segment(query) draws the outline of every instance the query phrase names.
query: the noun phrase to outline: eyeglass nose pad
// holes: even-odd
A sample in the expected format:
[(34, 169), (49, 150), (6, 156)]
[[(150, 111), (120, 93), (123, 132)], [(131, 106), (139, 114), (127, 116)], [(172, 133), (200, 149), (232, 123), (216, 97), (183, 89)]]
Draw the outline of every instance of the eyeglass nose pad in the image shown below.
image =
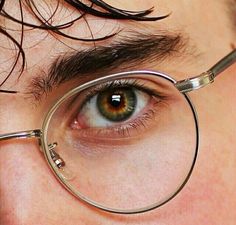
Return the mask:
[[(75, 175), (74, 174), (68, 167), (66, 163), (58, 153), (54, 150), (57, 146), (58, 145), (55, 141), (55, 143), (51, 144), (48, 145), (49, 151), (52, 159), (57, 168), (58, 173), (60, 174), (63, 179), (67, 181), (71, 181), (71, 180), (75, 179)], [(43, 152), (43, 149), (41, 147), (41, 141), (39, 138), (39, 141), (40, 151)]]
[(67, 181), (71, 181), (75, 179), (75, 176), (73, 172), (67, 167), (64, 167), (57, 170), (60, 172), (60, 173), (63, 179)]
[(74, 179), (75, 177), (74, 173), (69, 169), (66, 163), (60, 155), (54, 150), (57, 146), (58, 145), (55, 141), (55, 143), (51, 144), (48, 145), (50, 154), (52, 159), (54, 163), (58, 169), (58, 171), (63, 179), (67, 181), (70, 181)]

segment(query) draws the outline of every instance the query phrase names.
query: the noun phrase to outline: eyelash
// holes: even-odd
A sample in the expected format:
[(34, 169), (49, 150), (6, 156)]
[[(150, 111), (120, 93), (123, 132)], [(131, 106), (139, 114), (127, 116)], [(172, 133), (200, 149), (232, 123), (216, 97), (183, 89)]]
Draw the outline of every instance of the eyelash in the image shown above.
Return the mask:
[(85, 93), (85, 99), (83, 102), (85, 103), (91, 99), (94, 96), (100, 92), (103, 92), (108, 90), (111, 88), (125, 88), (129, 87), (135, 88), (137, 89), (153, 96), (160, 97), (159, 93), (155, 90), (154, 90), (144, 87), (144, 83), (142, 84), (137, 80), (131, 80), (133, 81), (127, 80), (114, 80), (116, 81), (112, 81), (100, 84), (100, 85), (95, 88), (91, 89), (89, 89), (89, 94), (88, 91)]

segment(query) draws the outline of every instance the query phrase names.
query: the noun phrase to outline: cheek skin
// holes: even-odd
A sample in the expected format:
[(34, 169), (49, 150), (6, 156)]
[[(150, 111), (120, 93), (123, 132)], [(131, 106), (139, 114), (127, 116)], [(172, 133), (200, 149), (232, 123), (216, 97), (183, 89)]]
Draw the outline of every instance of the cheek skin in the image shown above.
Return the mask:
[[(236, 206), (230, 198), (233, 196), (233, 186), (229, 184), (229, 180), (225, 181), (222, 173), (226, 168), (225, 163), (229, 155), (221, 157), (211, 153), (220, 143), (213, 145), (205, 145), (201, 146), (201, 150), (195, 170), (188, 184), (176, 198), (164, 206), (149, 213), (139, 215), (127, 216), (108, 214), (95, 210), (80, 203), (67, 193), (57, 182), (46, 165), (36, 146), (33, 142), (26, 146), (16, 142), (13, 146), (17, 146), (17, 151), (13, 152), (12, 145), (0, 146), (5, 153), (4, 158), (0, 156), (1, 174), (1, 180), (7, 181), (1, 182), (0, 189), (4, 194), (1, 198), (1, 204), (0, 211), (1, 215), (0, 224), (12, 225), (25, 224), (30, 225), (32, 224), (37, 225), (46, 224), (53, 225), (59, 223), (63, 225), (78, 224), (86, 224), (90, 225), (111, 224), (145, 224), (155, 225), (170, 224), (182, 225), (195, 224), (223, 224), (225, 218), (233, 217), (232, 209)], [(14, 182), (6, 182), (11, 179), (14, 178)], [(228, 166), (228, 170), (232, 170), (232, 166)], [(227, 188), (232, 187), (232, 189)]]
[[(221, 173), (226, 173), (228, 172), (225, 167), (225, 161), (220, 159), (220, 160), (216, 158), (209, 154), (202, 155), (200, 154), (196, 168), (190, 181), (186, 187), (180, 195), (176, 199), (176, 204), (178, 200), (180, 201), (178, 205), (180, 211), (176, 212), (177, 218), (181, 220), (180, 216), (184, 218), (185, 224), (191, 224), (193, 220), (200, 221), (196, 224), (222, 224), (226, 221), (230, 224), (235, 220), (235, 216), (233, 210), (236, 205), (234, 200), (236, 195), (232, 189), (236, 187), (235, 183), (232, 183), (231, 180), (225, 180), (225, 176)], [(230, 168), (230, 170), (235, 169), (235, 166)], [(206, 147), (205, 150), (211, 150)]]
[[(1, 176), (0, 193), (1, 204), (0, 211), (0, 224), (9, 225), (14, 225), (25, 224), (29, 225), (33, 224), (37, 225), (46, 224), (52, 225), (60, 223), (61, 224), (76, 224), (76, 221), (90, 221), (88, 213), (90, 208), (84, 207), (74, 200), (74, 198), (65, 191), (54, 177), (51, 172), (47, 167), (42, 155), (38, 150), (35, 143), (28, 143), (27, 146), (20, 143), (15, 142), (13, 146), (17, 146), (17, 151), (12, 150), (12, 145), (7, 145), (1, 146), (2, 154), (4, 153), (4, 161), (1, 154), (0, 161)], [(65, 222), (61, 222), (61, 220), (65, 220)]]

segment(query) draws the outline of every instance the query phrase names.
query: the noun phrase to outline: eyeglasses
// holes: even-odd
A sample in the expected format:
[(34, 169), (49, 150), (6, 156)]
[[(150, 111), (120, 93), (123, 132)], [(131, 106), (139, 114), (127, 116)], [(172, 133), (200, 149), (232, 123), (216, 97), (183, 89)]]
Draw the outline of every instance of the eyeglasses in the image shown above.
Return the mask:
[(41, 129), (13, 133), (0, 135), (0, 140), (2, 141), (14, 138), (37, 138), (48, 164), (62, 185), (71, 193), (84, 202), (103, 210), (115, 213), (128, 214), (145, 212), (161, 206), (175, 197), (182, 189), (189, 179), (196, 161), (199, 142), (199, 133), (197, 115), (192, 102), (187, 93), (205, 86), (213, 82), (215, 77), (231, 65), (236, 62), (236, 50), (234, 50), (206, 72), (199, 75), (185, 80), (177, 81), (163, 73), (151, 71), (132, 71), (114, 74), (91, 81), (73, 89), (60, 98), (51, 108), (47, 114)]

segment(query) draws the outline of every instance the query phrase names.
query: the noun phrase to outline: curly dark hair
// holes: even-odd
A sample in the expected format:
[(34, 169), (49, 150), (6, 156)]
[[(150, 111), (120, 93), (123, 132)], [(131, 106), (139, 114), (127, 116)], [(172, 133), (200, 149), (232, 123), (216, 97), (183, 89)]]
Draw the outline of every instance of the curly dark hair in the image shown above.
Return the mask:
[[(21, 57), (22, 61), (21, 68), (19, 72), (19, 78), (24, 70), (26, 63), (26, 58), (25, 53), (23, 47), (24, 33), (25, 29), (38, 29), (50, 31), (50, 33), (62, 36), (71, 39), (79, 41), (90, 42), (101, 41), (113, 36), (117, 34), (120, 31), (116, 31), (109, 35), (97, 38), (94, 38), (91, 30), (91, 38), (81, 38), (74, 36), (66, 34), (64, 30), (72, 26), (76, 22), (81, 19), (86, 20), (85, 14), (89, 14), (98, 17), (109, 19), (127, 20), (142, 21), (154, 21), (161, 20), (167, 17), (169, 15), (165, 15), (157, 17), (150, 17), (149, 15), (153, 12), (154, 8), (152, 7), (148, 9), (141, 11), (130, 11), (116, 8), (108, 4), (102, 0), (88, 0), (84, 3), (86, 1), (74, 0), (55, 0), (56, 4), (55, 8), (47, 18), (42, 14), (38, 8), (35, 0), (20, 0), (18, 1), (20, 13), (20, 19), (12, 15), (5, 8), (6, 0), (0, 0), (0, 18), (8, 19), (15, 23), (20, 24), (21, 28), (21, 36), (18, 42), (13, 36), (9, 34), (7, 28), (0, 24), (0, 33), (6, 37), (16, 46), (17, 52), (14, 61), (13, 65), (5, 78), (1, 81), (0, 86), (4, 84), (14, 71), (19, 60)], [(59, 9), (60, 5), (65, 5), (65, 4), (69, 7), (78, 12), (78, 16), (74, 19), (68, 22), (61, 24), (53, 24), (53, 18), (56, 14)], [(35, 24), (25, 21), (24, 10), (25, 9), (33, 15), (37, 22)], [(47, 5), (46, 0), (43, 1), (43, 3)]]

